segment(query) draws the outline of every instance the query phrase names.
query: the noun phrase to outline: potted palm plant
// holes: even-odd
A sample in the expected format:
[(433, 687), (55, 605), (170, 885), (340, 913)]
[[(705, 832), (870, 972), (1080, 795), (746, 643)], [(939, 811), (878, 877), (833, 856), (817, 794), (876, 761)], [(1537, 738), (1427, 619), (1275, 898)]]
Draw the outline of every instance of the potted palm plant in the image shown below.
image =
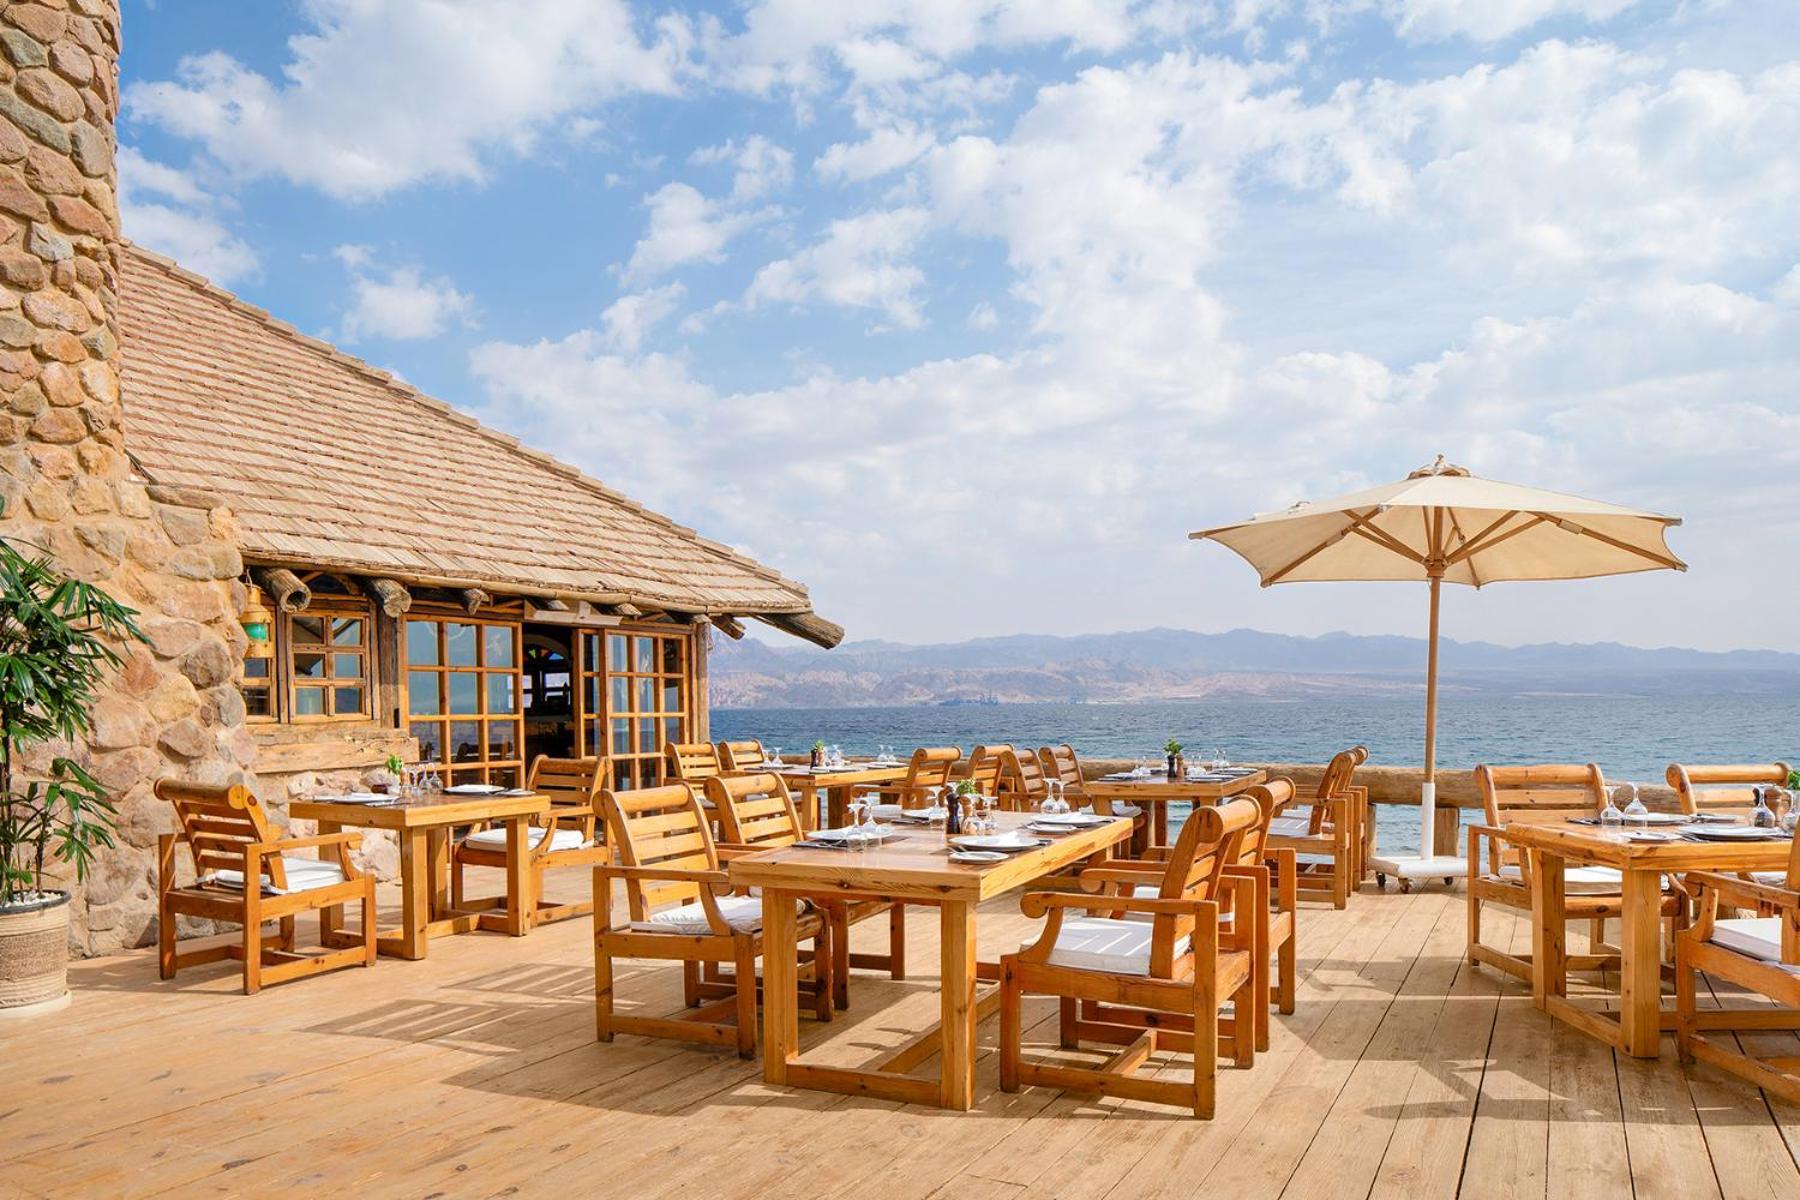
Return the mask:
[(87, 732), (100, 683), (122, 661), (114, 646), (124, 640), (143, 640), (132, 611), (93, 584), (61, 577), (45, 557), (29, 558), (0, 538), (0, 1016), (43, 1011), (66, 1004), (70, 892), (49, 886), (48, 871), (59, 862), (84, 881), (98, 849), (113, 847), (116, 810), (104, 788), (73, 758), (56, 754), (39, 778), (27, 778), (21, 756), (32, 746), (50, 742), (72, 743)]

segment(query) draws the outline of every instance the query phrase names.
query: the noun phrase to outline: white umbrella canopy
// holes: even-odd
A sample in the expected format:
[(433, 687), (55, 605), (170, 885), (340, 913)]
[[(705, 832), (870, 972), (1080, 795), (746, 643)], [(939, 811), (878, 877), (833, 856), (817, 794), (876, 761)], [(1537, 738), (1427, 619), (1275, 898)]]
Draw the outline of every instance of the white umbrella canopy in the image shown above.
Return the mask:
[(1193, 532), (1189, 538), (1215, 540), (1231, 548), (1258, 570), (1262, 584), (1329, 581), (1425, 581), (1430, 591), (1425, 742), (1425, 767), (1421, 840), (1422, 858), (1432, 859), (1430, 811), (1434, 802), (1440, 586), (1445, 581), (1478, 587), (1504, 581), (1579, 579), (1664, 569), (1687, 569), (1666, 544), (1666, 533), (1680, 518), (1477, 477), (1439, 456), (1434, 464), (1411, 473), (1405, 480), (1322, 501), (1305, 502), (1237, 524)]

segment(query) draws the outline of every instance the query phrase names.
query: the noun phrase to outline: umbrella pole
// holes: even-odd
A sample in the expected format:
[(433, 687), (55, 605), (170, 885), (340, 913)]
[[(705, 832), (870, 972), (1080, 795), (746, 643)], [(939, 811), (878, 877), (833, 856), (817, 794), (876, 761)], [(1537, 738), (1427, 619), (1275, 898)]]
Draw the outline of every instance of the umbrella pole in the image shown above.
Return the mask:
[(1424, 770), (1421, 792), (1420, 857), (1428, 859), (1435, 856), (1435, 770), (1440, 598), (1443, 566), (1434, 564), (1429, 569), (1429, 617)]

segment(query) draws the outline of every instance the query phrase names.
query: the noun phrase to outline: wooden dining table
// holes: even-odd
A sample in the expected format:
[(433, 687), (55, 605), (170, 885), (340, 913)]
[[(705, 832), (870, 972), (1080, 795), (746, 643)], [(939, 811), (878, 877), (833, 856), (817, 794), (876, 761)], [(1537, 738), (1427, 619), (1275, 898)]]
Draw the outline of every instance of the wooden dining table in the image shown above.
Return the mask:
[[(396, 834), (400, 851), (402, 914), (400, 927), (378, 931), (377, 952), (412, 960), (426, 958), (430, 938), (482, 929), (521, 936), (528, 932), (536, 905), (528, 859), (528, 829), (533, 819), (549, 812), (550, 799), (535, 793), (501, 794), (439, 793), (374, 804), (327, 796), (291, 802), (289, 818), (316, 822), (319, 834), (334, 833), (346, 827), (387, 830)], [(452, 908), (449, 893), (449, 855), (452, 832), (457, 828), (492, 822), (503, 825), (508, 833), (505, 907), (481, 910)]]
[[(733, 859), (728, 868), (732, 885), (761, 888), (763, 900), (764, 1075), (766, 1082), (962, 1110), (972, 1108), (975, 1088), (975, 1032), (978, 1021), (997, 1007), (999, 990), (977, 999), (979, 977), (997, 978), (997, 970), (980, 971), (976, 951), (977, 907), (981, 902), (1081, 860), (1105, 854), (1130, 836), (1132, 822), (1118, 817), (1096, 827), (1045, 838), (1042, 845), (988, 865), (951, 862), (942, 829), (906, 827), (869, 849), (819, 849), (795, 845)], [(941, 937), (941, 1016), (937, 1025), (864, 1070), (801, 1062), (799, 1058), (796, 925), (797, 901), (818, 897), (883, 900), (939, 907)], [(1021, 828), (1031, 818), (1023, 813), (999, 813), (1000, 830)], [(936, 1053), (939, 1058), (936, 1079), (910, 1073)]]
[(908, 763), (880, 764), (870, 762), (848, 764), (842, 767), (813, 767), (798, 765), (759, 768), (781, 776), (795, 794), (804, 829), (810, 832), (820, 827), (820, 795), (825, 797), (827, 829), (846, 825), (849, 805), (856, 787), (860, 785), (899, 783), (907, 777)]
[[(1661, 1033), (1674, 1027), (1675, 1011), (1662, 1005), (1662, 877), (1693, 871), (1735, 872), (1785, 869), (1791, 850), (1791, 839), (1756, 842), (1703, 842), (1699, 841), (1635, 842), (1625, 833), (1569, 823), (1514, 823), (1505, 826), (1505, 838), (1530, 855), (1533, 942), (1532, 957), (1533, 995), (1536, 1007), (1634, 1057), (1657, 1057)], [(1622, 872), (1620, 991), (1616, 1013), (1578, 1004), (1568, 998), (1564, 867), (1570, 863), (1606, 866)], [(1743, 1028), (1745, 1013), (1713, 1014), (1699, 1013), (1700, 1028)]]
[(1216, 804), (1269, 780), (1267, 770), (1254, 769), (1225, 779), (1172, 779), (1160, 771), (1145, 777), (1104, 777), (1082, 783), (1082, 795), (1094, 803), (1097, 812), (1110, 812), (1111, 804), (1124, 803), (1144, 807), (1148, 813), (1146, 845), (1164, 849), (1168, 844), (1168, 808), (1171, 803)]

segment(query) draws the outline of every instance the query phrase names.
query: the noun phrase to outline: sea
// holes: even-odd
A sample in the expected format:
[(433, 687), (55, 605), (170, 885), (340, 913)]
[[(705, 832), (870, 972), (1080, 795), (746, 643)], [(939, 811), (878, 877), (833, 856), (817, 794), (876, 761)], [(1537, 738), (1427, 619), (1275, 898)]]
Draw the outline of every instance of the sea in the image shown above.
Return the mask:
[[(1160, 764), (1168, 739), (1182, 742), (1190, 759), (1210, 760), (1216, 751), (1231, 761), (1323, 762), (1339, 749), (1359, 742), (1369, 747), (1373, 763), (1401, 766), (1422, 764), (1423, 711), (1415, 699), (1361, 698), (1081, 704), (1014, 703), (811, 709), (713, 709), (711, 735), (718, 740), (757, 738), (792, 761), (819, 739), (852, 755), (873, 754), (884, 744), (903, 756), (919, 745), (1009, 744), (1034, 747), (1067, 741), (1085, 758), (1125, 758)], [(1456, 697), (1439, 708), (1438, 767), (1465, 770), (1478, 763), (1598, 762), (1610, 783), (1662, 783), (1669, 762), (1800, 762), (1800, 698), (1680, 694), (1657, 698), (1586, 696)], [(1377, 805), (1377, 838), (1381, 850), (1405, 853), (1418, 845), (1417, 810)]]

